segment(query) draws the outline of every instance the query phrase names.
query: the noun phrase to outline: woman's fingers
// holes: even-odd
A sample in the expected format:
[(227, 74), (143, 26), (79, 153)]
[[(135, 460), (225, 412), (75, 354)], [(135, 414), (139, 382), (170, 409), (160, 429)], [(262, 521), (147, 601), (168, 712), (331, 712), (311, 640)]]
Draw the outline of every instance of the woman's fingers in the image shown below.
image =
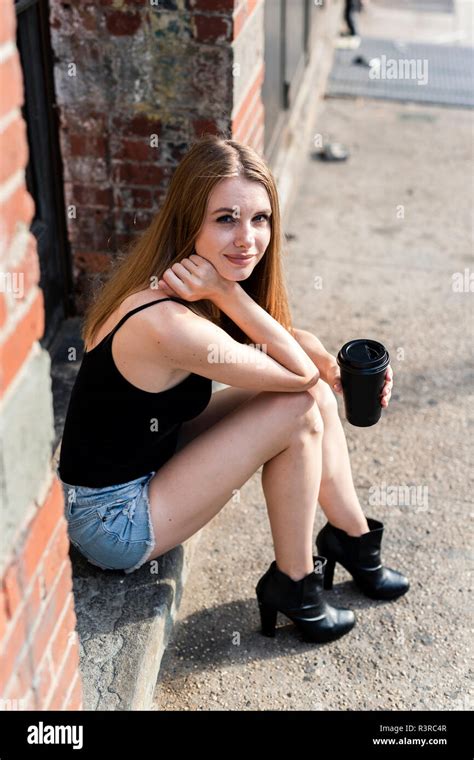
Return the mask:
[(197, 268), (196, 264), (192, 263), (187, 257), (179, 262), (186, 270), (186, 271), (190, 273), (191, 276), (196, 274), (197, 272)]
[(388, 365), (385, 375), (385, 382), (381, 392), (381, 402), (383, 406), (387, 406), (391, 395), (391, 390), (393, 386), (393, 371), (390, 365)]
[(185, 284), (181, 278), (173, 269), (167, 269), (163, 275), (163, 279), (165, 283), (175, 290), (179, 292), (186, 290)]
[(178, 294), (162, 279), (161, 278), (158, 282), (159, 290), (163, 292), (168, 295), (172, 295), (175, 296)]

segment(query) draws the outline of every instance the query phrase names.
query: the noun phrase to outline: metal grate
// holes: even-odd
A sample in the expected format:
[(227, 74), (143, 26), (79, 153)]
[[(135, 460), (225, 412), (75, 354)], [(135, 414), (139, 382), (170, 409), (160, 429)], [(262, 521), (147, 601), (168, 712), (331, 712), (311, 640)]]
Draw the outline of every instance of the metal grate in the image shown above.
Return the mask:
[[(395, 100), (467, 107), (474, 107), (474, 50), (468, 47), (438, 45), (423, 43), (405, 43), (389, 40), (363, 37), (360, 47), (355, 50), (339, 49), (335, 50), (335, 59), (328, 83), (327, 97), (346, 96), (359, 96)], [(352, 62), (360, 55), (367, 61), (377, 57), (381, 61), (380, 78), (371, 78), (369, 66), (357, 65)], [(387, 78), (389, 71), (396, 78)], [(426, 84), (417, 84), (426, 79)], [(409, 65), (403, 61), (414, 62)]]

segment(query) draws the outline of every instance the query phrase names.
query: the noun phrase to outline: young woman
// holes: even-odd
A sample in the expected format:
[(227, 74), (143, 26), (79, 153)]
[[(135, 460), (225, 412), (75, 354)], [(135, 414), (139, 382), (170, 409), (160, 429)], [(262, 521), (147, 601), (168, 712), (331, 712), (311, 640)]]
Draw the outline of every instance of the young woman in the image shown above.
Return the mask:
[[(263, 633), (274, 636), (277, 611), (290, 618), (308, 641), (327, 641), (347, 633), (355, 623), (353, 611), (334, 608), (324, 600), (323, 586), (331, 588), (335, 562), (340, 562), (351, 574), (360, 591), (375, 598), (395, 598), (408, 590), (408, 579), (379, 561), (383, 523), (365, 518), (353, 485), (347, 446), (333, 390), (341, 392), (338, 364), (312, 333), (292, 327), (282, 268), (282, 238), (277, 190), (271, 171), (252, 148), (222, 137), (206, 136), (194, 144), (174, 172), (164, 204), (147, 230), (119, 262), (87, 311), (82, 334), (86, 348), (71, 396), (63, 435), (58, 473), (68, 491), (69, 538), (90, 561), (104, 569), (122, 569), (128, 573), (182, 543), (211, 520), (262, 464), (262, 482), (276, 557), (256, 587)], [(317, 537), (318, 555), (312, 554), (312, 530), (318, 500), (329, 521)], [(387, 407), (393, 382), (389, 366), (380, 404)], [(230, 386), (211, 395), (213, 380)]]

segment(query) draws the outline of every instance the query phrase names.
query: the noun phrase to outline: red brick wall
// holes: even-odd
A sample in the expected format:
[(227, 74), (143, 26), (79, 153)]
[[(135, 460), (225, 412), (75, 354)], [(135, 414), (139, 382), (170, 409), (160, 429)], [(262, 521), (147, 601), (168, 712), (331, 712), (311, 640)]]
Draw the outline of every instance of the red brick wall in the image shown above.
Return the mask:
[[(16, 528), (16, 539), (11, 546), (1, 545), (0, 602), (0, 709), (82, 709), (82, 696), (78, 662), (78, 641), (72, 591), (72, 575), (68, 552), (69, 544), (63, 502), (63, 490), (51, 467), (38, 487), (37, 497), (25, 511)], [(25, 186), (24, 172), (28, 156), (25, 125), (20, 110), (23, 100), (23, 83), (21, 67), (16, 45), (16, 22), (13, 0), (4, 0), (0, 5), (0, 103), (0, 276), (0, 402), (4, 408), (15, 399), (15, 393), (21, 393), (22, 384), (14, 382), (28, 363), (34, 347), (44, 330), (44, 313), (42, 293), (38, 286), (39, 268), (35, 238), (29, 231), (34, 212), (34, 204)], [(22, 285), (15, 294), (9, 284), (15, 272)], [(34, 436), (34, 421), (29, 429)]]
[[(80, 0), (50, 0), (52, 43), (56, 56), (55, 69), (61, 148), (65, 170), (65, 202), (72, 211), (68, 216), (77, 312), (82, 315), (95, 280), (109, 267), (114, 255), (148, 225), (161, 205), (172, 171), (195, 137), (207, 132), (226, 132), (263, 152), (263, 108), (260, 91), (263, 79), (263, 66), (261, 61), (251, 73), (245, 72), (245, 96), (243, 102), (234, 103), (234, 40), (248, 33), (248, 23), (258, 8), (263, 9), (264, 0), (189, 0), (161, 3), (155, 8), (144, 0), (133, 0), (115, 8), (110, 0), (100, 0), (92, 6), (83, 6)], [(70, 63), (77, 65), (73, 77), (66, 75)], [(150, 145), (150, 135), (158, 136), (158, 147)], [(133, 61), (142, 62), (134, 71)]]

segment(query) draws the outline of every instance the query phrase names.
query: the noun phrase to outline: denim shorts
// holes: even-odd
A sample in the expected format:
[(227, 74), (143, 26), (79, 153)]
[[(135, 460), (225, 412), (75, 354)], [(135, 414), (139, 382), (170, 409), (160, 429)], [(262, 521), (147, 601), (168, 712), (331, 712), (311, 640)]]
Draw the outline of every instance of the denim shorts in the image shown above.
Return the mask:
[(71, 485), (61, 480), (67, 497), (66, 515), (70, 541), (89, 562), (105, 570), (122, 570), (126, 573), (130, 573), (138, 569), (145, 563), (155, 547), (155, 538), (150, 513), (148, 491), (149, 482), (156, 471), (152, 471), (146, 475), (121, 484), (97, 488)]

